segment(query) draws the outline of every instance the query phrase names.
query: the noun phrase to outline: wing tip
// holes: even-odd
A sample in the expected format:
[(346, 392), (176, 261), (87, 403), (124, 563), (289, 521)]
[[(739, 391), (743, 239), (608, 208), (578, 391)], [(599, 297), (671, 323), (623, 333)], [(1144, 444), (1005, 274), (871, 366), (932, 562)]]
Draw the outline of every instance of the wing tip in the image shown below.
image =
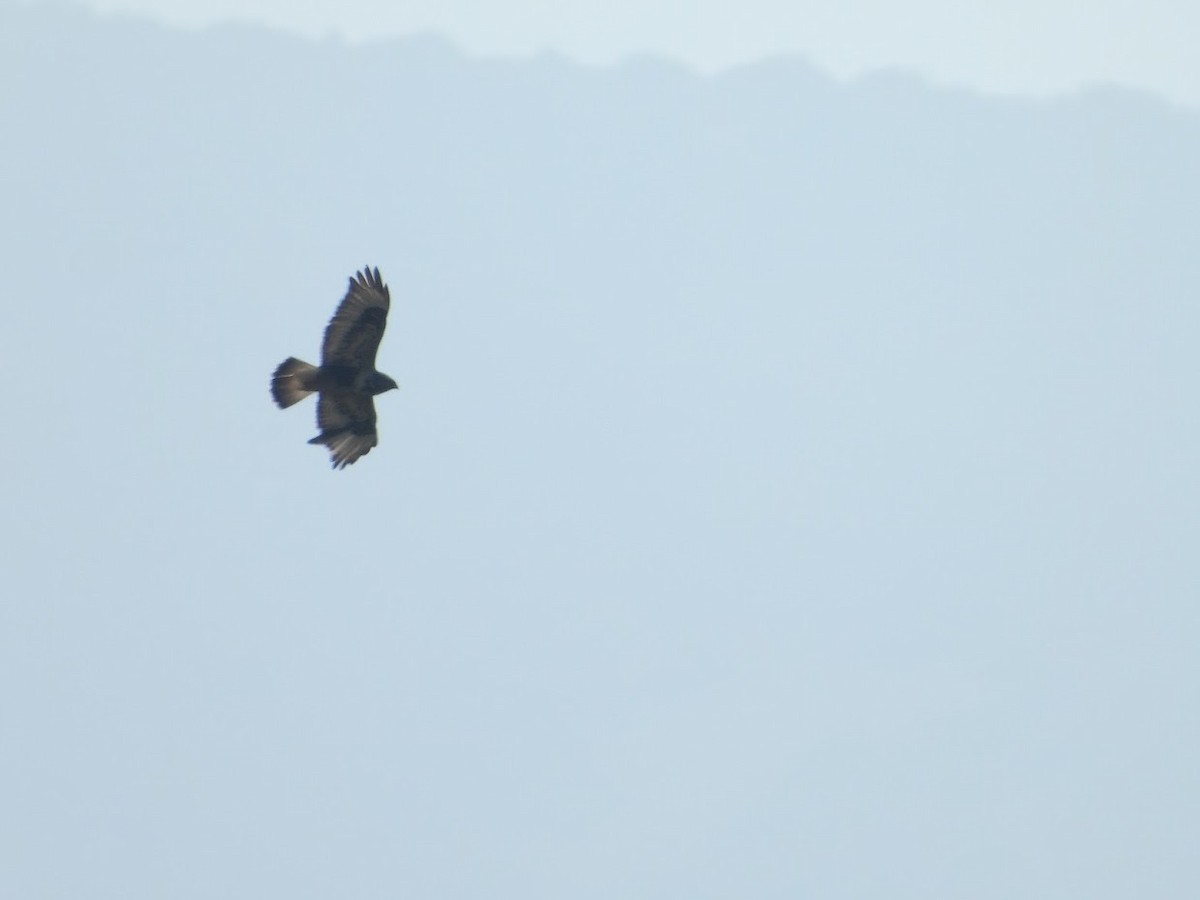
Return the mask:
[(330, 453), (331, 465), (334, 470), (343, 469), (369, 453), (378, 443), (377, 433), (373, 429), (368, 433), (356, 431), (353, 424), (326, 430), (308, 440), (309, 445), (324, 445)]
[(390, 293), (388, 287), (383, 281), (378, 266), (372, 267), (368, 264), (358, 271), (349, 279), (351, 292), (356, 288), (372, 289), (379, 292), (390, 301)]

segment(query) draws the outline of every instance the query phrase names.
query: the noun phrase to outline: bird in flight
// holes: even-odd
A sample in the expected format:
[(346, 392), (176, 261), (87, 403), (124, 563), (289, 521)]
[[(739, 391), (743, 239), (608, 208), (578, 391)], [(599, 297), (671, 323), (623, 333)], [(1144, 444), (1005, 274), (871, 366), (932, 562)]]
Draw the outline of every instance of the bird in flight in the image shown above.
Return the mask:
[(374, 396), (397, 387), (396, 381), (375, 369), (376, 353), (385, 328), (390, 302), (389, 290), (380, 277), (378, 269), (365, 268), (349, 280), (349, 289), (326, 328), (319, 368), (291, 356), (278, 366), (272, 378), (271, 390), (275, 403), (282, 409), (288, 408), (314, 392), (318, 393), (317, 420), (321, 433), (307, 443), (328, 446), (333, 468), (340, 469), (355, 462), (378, 444)]

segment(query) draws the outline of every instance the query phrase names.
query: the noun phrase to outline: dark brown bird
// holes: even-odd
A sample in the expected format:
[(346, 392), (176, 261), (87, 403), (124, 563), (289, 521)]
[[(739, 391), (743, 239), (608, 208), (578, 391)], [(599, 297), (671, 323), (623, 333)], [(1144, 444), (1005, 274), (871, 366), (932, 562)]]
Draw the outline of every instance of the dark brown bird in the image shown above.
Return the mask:
[(319, 368), (290, 356), (274, 372), (271, 387), (272, 395), (279, 408), (287, 408), (314, 392), (318, 392), (317, 420), (321, 433), (308, 443), (326, 445), (330, 450), (333, 467), (339, 469), (353, 463), (378, 444), (374, 396), (397, 387), (395, 380), (375, 370), (375, 360), (390, 305), (389, 290), (380, 278), (378, 269), (365, 268), (349, 280), (349, 290), (326, 328)]

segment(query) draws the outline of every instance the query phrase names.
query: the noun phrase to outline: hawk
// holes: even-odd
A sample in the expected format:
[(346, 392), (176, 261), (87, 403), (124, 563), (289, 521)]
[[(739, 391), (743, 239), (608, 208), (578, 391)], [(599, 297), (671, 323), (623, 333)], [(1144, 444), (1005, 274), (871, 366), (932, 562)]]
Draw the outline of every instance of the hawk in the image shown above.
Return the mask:
[(273, 375), (271, 390), (275, 403), (282, 409), (288, 408), (314, 392), (318, 393), (317, 420), (321, 433), (307, 443), (328, 446), (334, 469), (341, 469), (368, 453), (378, 442), (373, 396), (398, 387), (393, 379), (375, 370), (375, 357), (385, 326), (390, 303), (389, 289), (382, 281), (378, 269), (365, 268), (349, 280), (349, 289), (326, 328), (319, 368), (291, 356), (278, 366)]

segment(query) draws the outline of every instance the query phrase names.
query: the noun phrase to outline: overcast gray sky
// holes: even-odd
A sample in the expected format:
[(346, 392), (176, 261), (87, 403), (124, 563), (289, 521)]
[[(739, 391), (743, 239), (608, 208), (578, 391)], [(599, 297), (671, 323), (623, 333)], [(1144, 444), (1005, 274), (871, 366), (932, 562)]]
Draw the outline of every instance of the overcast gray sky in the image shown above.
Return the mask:
[(717, 69), (778, 53), (797, 52), (841, 76), (894, 64), (916, 69), (937, 81), (1005, 92), (1053, 93), (1096, 82), (1112, 82), (1154, 90), (1179, 101), (1200, 106), (1200, 56), (1194, 52), (1194, 36), (1200, 33), (1200, 5), (1186, 0), (1012, 0), (966, 3), (955, 0), (701, 0), (681, 5), (673, 0), (413, 0), (401, 4), (382, 0), (126, 0), (90, 0), (95, 8), (145, 11), (175, 23), (201, 24), (232, 18), (265, 22), (313, 34), (336, 32), (358, 40), (430, 30), (447, 35), (469, 51), (485, 54), (525, 54), (549, 48), (580, 60), (603, 63), (633, 52), (653, 52), (685, 60), (704, 69)]

